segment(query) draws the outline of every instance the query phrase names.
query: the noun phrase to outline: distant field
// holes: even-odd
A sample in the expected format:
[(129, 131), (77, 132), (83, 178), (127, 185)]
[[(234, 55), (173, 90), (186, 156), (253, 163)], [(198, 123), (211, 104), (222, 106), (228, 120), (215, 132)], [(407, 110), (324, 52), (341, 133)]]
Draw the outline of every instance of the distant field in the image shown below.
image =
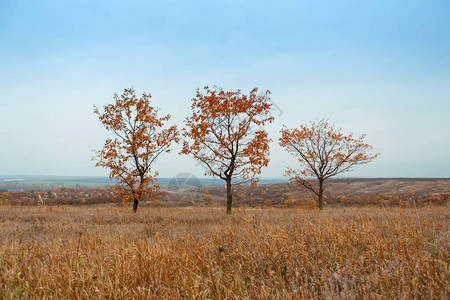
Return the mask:
[[(432, 193), (442, 194), (445, 193), (450, 193), (450, 178), (345, 178), (343, 179), (332, 179), (327, 182), (325, 188), (325, 192), (334, 195), (357, 194), (368, 194), (381, 193), (393, 195), (407, 192), (411, 190), (419, 194)], [(31, 189), (57, 187), (73, 187), (77, 186), (88, 187), (100, 187), (113, 184), (108, 177), (59, 177), (37, 176), (0, 176), (0, 188), (12, 190)], [(206, 188), (215, 186), (222, 187), (225, 185), (220, 179), (208, 178), (197, 178), (189, 174), (180, 174), (192, 177), (186, 178), (181, 177), (167, 178), (159, 178), (157, 182), (165, 190), (173, 190), (173, 188), (181, 190), (192, 187), (197, 188)], [(288, 180), (268, 179), (264, 179), (259, 182), (258, 188), (263, 188), (269, 185), (273, 189), (287, 184)], [(300, 191), (305, 189), (299, 187)]]
[(328, 183), (327, 188), (328, 192), (332, 194), (353, 194), (376, 193), (396, 194), (405, 193), (411, 190), (418, 194), (435, 193), (450, 193), (450, 178), (376, 178), (370, 179), (354, 178), (352, 179), (342, 179), (332, 180)]
[(0, 206), (0, 298), (53, 298), (57, 299), (128, 298), (148, 299), (149, 297), (199, 299), (247, 298), (252, 299), (306, 299), (319, 298), (342, 299), (450, 299), (450, 211), (444, 207), (429, 207), (417, 209), (383, 208), (328, 208), (323, 211), (294, 209), (235, 209), (232, 216), (226, 216), (221, 208), (169, 208), (141, 207), (136, 214), (131, 213), (131, 207), (104, 205), (85, 207), (55, 206), (44, 207)]
[(110, 184), (110, 183), (101, 182), (79, 181), (70, 181), (48, 180), (27, 180), (23, 183), (29, 186), (32, 186), (41, 185), (45, 187), (55, 186), (66, 187), (73, 187), (78, 185), (88, 187), (97, 187), (104, 186)]
[(87, 187), (100, 187), (113, 184), (107, 177), (72, 177), (38, 176), (0, 176), (0, 187), (11, 190), (32, 189), (46, 189), (54, 187), (74, 187), (78, 186)]

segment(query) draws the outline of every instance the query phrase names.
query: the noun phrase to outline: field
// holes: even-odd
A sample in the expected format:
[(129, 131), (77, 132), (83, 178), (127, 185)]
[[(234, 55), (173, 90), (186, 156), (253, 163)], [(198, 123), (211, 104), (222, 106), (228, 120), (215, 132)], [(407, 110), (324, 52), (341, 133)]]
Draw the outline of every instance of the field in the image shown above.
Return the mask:
[(339, 299), (448, 299), (450, 295), (450, 212), (447, 207), (401, 208), (328, 208), (324, 210), (236, 208), (231, 216), (226, 216), (222, 208), (188, 208), (140, 207), (135, 215), (130, 207), (103, 205), (99, 206), (0, 206), (0, 298), (50, 298), (57, 299), (152, 298), (221, 299), (225, 298), (276, 299), (310, 299), (314, 298)]

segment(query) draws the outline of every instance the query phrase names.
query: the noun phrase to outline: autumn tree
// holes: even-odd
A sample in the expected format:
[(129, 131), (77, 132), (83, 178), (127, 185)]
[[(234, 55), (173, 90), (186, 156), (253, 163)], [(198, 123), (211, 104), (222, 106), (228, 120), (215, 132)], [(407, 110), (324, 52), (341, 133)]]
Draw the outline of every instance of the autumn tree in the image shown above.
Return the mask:
[(110, 169), (110, 180), (116, 179), (118, 183), (115, 187), (115, 191), (124, 202), (133, 200), (133, 211), (136, 212), (140, 199), (151, 199), (159, 187), (155, 182), (157, 171), (152, 175), (151, 166), (162, 152), (169, 152), (169, 147), (171, 143), (178, 140), (178, 134), (176, 126), (164, 127), (166, 121), (170, 120), (170, 115), (158, 117), (158, 109), (150, 105), (151, 95), (144, 93), (139, 99), (133, 88), (125, 89), (123, 95), (114, 94), (114, 103), (105, 105), (102, 112), (94, 105), (94, 111), (106, 129), (113, 134), (113, 138), (107, 138), (102, 150), (96, 151), (98, 159), (96, 165)]
[(354, 166), (368, 163), (378, 156), (378, 154), (371, 154), (372, 146), (363, 142), (365, 135), (363, 135), (358, 138), (354, 138), (352, 133), (345, 135), (341, 129), (335, 129), (334, 126), (329, 124), (327, 120), (323, 119), (318, 122), (311, 122), (310, 126), (301, 124), (300, 128), (288, 129), (285, 126), (281, 131), (280, 145), (288, 152), (298, 159), (300, 166), (300, 170), (295, 170), (289, 167), (285, 172), (290, 178), (290, 180), (296, 182), (311, 191), (317, 196), (319, 209), (323, 209), (323, 202), (324, 182), (331, 177), (351, 170)]
[(268, 122), (272, 122), (274, 118), (270, 114), (270, 90), (258, 95), (258, 89), (254, 88), (248, 95), (241, 94), (241, 90), (233, 91), (224, 91), (216, 86), (212, 89), (205, 87), (203, 93), (198, 88), (196, 95), (192, 100), (192, 116), (186, 118), (183, 133), (184, 140), (181, 154), (191, 155), (205, 166), (206, 174), (219, 177), (226, 182), (226, 190), (227, 198), (226, 202), (227, 214), (231, 213), (233, 194), (233, 179), (238, 178), (243, 180), (239, 183), (250, 182), (255, 187), (258, 180), (256, 176), (261, 173), (261, 168), (268, 165), (269, 159), (269, 140), (263, 126)]

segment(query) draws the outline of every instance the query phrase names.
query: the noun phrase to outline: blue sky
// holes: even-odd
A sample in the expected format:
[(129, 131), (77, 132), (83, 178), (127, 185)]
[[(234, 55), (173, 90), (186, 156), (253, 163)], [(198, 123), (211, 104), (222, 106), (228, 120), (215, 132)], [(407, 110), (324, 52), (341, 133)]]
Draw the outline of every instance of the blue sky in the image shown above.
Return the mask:
[[(100, 106), (111, 101), (114, 93), (132, 86), (139, 92), (151, 92), (154, 105), (173, 116), (172, 122), (182, 127), (182, 121), (189, 114), (190, 100), (199, 86), (217, 85), (227, 89), (241, 89), (246, 93), (253, 87), (272, 90), (272, 99), (283, 112), (269, 128), (270, 137), (277, 142), (281, 125), (295, 126), (325, 117), (345, 131), (368, 134), (366, 140), (382, 155), (369, 165), (360, 166), (344, 176), (390, 177), (450, 177), (450, 4), (449, 0), (435, 1), (151, 1), (41, 1), (0, 0), (0, 174), (104, 176), (108, 171), (93, 166), (91, 150), (100, 148), (107, 135), (92, 112), (93, 104)], [(204, 170), (191, 159), (177, 154), (179, 148), (175, 147), (173, 153), (161, 157), (154, 166), (164, 178), (187, 172), (202, 176)], [(274, 142), (272, 147), (271, 164), (263, 171), (262, 178), (282, 178), (284, 166), (295, 166), (295, 161)]]

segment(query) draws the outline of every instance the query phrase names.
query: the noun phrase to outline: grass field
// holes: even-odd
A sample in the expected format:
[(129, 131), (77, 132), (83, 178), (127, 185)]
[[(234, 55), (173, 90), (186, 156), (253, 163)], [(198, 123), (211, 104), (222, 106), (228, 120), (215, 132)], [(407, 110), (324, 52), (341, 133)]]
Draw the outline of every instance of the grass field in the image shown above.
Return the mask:
[(222, 208), (163, 208), (141, 207), (136, 214), (131, 213), (131, 208), (105, 205), (84, 207), (55, 206), (51, 207), (18, 207), (0, 206), (0, 298), (50, 298), (57, 299), (152, 298), (219, 299), (223, 298), (278, 299), (326, 298), (335, 299), (450, 299), (450, 211), (444, 207), (431, 207), (418, 209), (368, 208), (327, 209), (323, 211), (292, 209), (234, 209), (232, 216), (226, 216)]

